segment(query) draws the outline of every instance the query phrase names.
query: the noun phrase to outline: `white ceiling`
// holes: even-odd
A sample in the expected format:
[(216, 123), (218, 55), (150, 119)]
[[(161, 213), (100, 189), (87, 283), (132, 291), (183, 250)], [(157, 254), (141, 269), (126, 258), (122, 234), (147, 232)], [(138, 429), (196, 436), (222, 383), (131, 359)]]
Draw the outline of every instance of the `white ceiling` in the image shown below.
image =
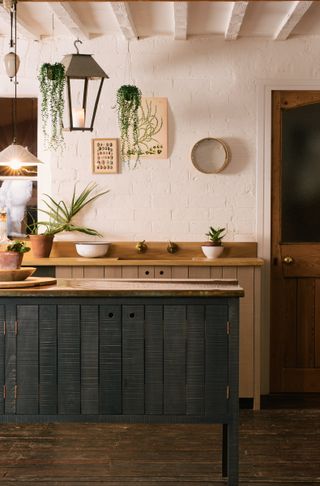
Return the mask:
[[(226, 2), (222, 1), (206, 2), (199, 1), (193, 2), (148, 2), (144, 1), (128, 2), (27, 2), (18, 2), (19, 37), (41, 38), (45, 36), (62, 35), (84, 38), (94, 37), (107, 34), (118, 35), (124, 38), (166, 36), (178, 39), (186, 39), (196, 36), (220, 35), (230, 39), (245, 37), (259, 37), (284, 40), (295, 36), (320, 35), (320, 1), (256, 1)], [(0, 35), (9, 35), (10, 27), (8, 14), (0, 4)]]

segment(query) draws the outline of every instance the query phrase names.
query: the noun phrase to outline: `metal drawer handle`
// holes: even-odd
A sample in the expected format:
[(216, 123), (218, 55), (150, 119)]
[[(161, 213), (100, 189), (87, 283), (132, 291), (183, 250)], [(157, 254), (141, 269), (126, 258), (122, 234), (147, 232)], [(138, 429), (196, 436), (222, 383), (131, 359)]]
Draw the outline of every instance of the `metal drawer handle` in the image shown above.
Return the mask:
[(294, 261), (293, 257), (289, 256), (285, 256), (283, 259), (283, 263), (288, 264), (288, 265), (294, 263)]

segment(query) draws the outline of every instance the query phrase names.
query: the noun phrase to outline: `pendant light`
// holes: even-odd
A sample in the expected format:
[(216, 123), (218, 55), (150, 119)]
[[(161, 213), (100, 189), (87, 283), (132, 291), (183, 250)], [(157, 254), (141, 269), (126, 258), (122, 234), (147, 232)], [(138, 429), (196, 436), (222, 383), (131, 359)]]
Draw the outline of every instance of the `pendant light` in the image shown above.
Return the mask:
[(12, 111), (12, 144), (10, 145), (0, 152), (0, 165), (9, 167), (14, 171), (18, 171), (24, 166), (34, 166), (43, 163), (29, 151), (26, 147), (16, 144), (16, 136), (17, 92), (17, 73), (20, 61), (17, 55), (17, 4), (16, 0), (13, 0), (10, 5), (11, 29), (11, 34), (10, 47), (14, 47), (14, 51), (5, 56), (5, 63), (7, 72), (14, 85), (14, 95)]
[(20, 64), (20, 59), (16, 52), (12, 50), (15, 44), (13, 37), (13, 29), (16, 29), (16, 4), (11, 1), (6, 7), (10, 14), (10, 33), (11, 31), (10, 40), (10, 44), (9, 44), (11, 51), (5, 55), (4, 60), (5, 70), (11, 81), (16, 75), (18, 71)]
[[(65, 67), (65, 71), (67, 88), (67, 94), (69, 117), (69, 130), (92, 131), (102, 88), (104, 79), (109, 77), (93, 58), (92, 55), (84, 54), (80, 54), (76, 43), (83, 43), (79, 39), (74, 42), (77, 53), (64, 56), (62, 63)], [(94, 83), (97, 89), (94, 92)], [(90, 104), (92, 108), (90, 112), (89, 108)]]

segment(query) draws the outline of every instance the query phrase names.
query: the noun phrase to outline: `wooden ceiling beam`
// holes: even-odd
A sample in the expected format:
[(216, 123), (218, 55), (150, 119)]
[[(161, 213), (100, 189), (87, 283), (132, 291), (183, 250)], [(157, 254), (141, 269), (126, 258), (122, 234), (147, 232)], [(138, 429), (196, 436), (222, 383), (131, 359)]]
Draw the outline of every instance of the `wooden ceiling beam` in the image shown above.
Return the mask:
[(173, 2), (174, 14), (174, 39), (179, 40), (187, 40), (188, 14), (188, 2)]
[(135, 27), (130, 11), (128, 4), (125, 2), (110, 2), (110, 5), (114, 13), (118, 23), (121, 31), (125, 39), (129, 41), (129, 40), (138, 39), (137, 33)]
[(243, 23), (247, 8), (250, 1), (235, 1), (232, 7), (231, 13), (227, 27), (225, 33), (225, 40), (235, 40), (238, 38), (241, 27)]
[(308, 1), (304, 0), (302, 1), (295, 1), (292, 7), (288, 13), (283, 20), (280, 26), (274, 36), (274, 40), (286, 40), (300, 21), (305, 14), (309, 9), (313, 3), (313, 1)]
[(88, 32), (83, 25), (80, 20), (78, 16), (74, 11), (67, 3), (57, 2), (53, 3), (47, 2), (49, 7), (58, 19), (67, 29), (75, 38), (82, 38), (89, 39), (90, 37)]
[[(35, 33), (26, 23), (19, 18), (19, 14), (17, 11), (17, 36), (18, 38), (22, 37), (27, 38), (34, 40), (40, 40), (40, 36), (36, 34)], [(4, 8), (2, 4), (0, 4), (0, 19), (10, 26), (10, 13)]]

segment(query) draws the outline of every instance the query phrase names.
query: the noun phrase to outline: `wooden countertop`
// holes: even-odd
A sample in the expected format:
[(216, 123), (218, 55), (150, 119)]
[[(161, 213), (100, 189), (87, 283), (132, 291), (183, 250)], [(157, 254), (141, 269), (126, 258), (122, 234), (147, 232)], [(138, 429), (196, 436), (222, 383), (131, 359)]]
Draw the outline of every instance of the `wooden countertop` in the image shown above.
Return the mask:
[(104, 257), (100, 258), (66, 257), (34, 258), (31, 256), (23, 260), (23, 266), (262, 266), (264, 263), (263, 259), (259, 258), (253, 258), (249, 257), (243, 258), (224, 258), (210, 259), (198, 257), (186, 259), (173, 256), (167, 259), (121, 259)]
[(244, 291), (238, 284), (237, 280), (229, 279), (213, 280), (202, 279), (204, 280), (192, 279), (185, 280), (177, 279), (172, 279), (168, 280), (164, 279), (58, 279), (56, 285), (51, 285), (21, 289), (1, 289), (0, 296), (5, 297), (87, 297), (126, 297), (131, 296), (140, 297), (173, 297), (177, 296), (186, 297), (243, 297)]

